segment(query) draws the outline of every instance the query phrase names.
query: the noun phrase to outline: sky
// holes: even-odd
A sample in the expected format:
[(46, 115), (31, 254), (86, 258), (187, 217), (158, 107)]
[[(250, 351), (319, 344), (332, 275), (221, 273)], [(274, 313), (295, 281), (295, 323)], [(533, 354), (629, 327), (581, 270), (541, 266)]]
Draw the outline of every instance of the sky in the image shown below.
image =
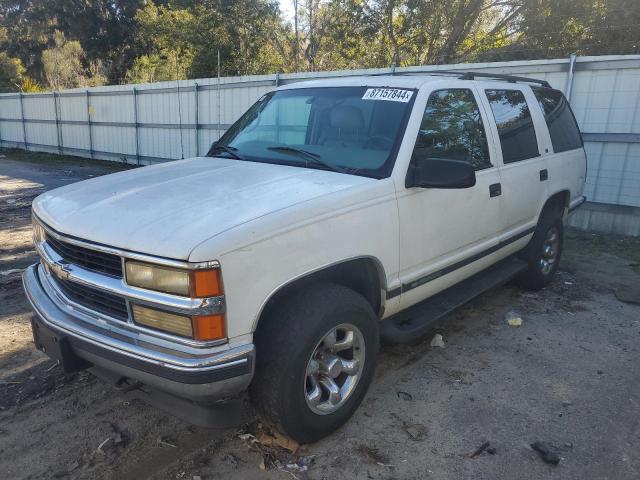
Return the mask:
[(293, 20), (294, 13), (293, 0), (279, 0), (280, 9), (283, 14), (284, 18), (287, 20)]

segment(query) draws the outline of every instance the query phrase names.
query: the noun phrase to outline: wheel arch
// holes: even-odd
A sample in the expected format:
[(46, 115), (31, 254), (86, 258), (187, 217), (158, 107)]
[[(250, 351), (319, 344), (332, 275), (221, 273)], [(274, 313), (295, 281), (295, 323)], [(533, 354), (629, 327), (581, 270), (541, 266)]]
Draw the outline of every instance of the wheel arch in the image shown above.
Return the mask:
[(256, 332), (263, 319), (276, 304), (280, 300), (300, 289), (318, 282), (329, 282), (342, 285), (355, 291), (364, 297), (369, 303), (374, 311), (381, 317), (384, 311), (387, 288), (385, 270), (380, 260), (373, 256), (359, 256), (328, 264), (304, 273), (275, 288), (263, 302), (252, 326), (252, 332)]
[(551, 194), (547, 199), (541, 209), (538, 217), (538, 221), (548, 212), (557, 212), (563, 220), (567, 218), (570, 202), (570, 191), (567, 189), (563, 189)]

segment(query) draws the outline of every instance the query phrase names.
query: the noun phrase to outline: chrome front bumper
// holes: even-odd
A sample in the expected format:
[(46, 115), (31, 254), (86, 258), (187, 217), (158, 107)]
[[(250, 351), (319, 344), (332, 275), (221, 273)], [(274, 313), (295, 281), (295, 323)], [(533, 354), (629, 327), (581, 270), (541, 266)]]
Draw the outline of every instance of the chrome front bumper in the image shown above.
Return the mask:
[(146, 341), (142, 332), (132, 332), (126, 323), (119, 327), (113, 323), (101, 321), (70, 305), (65, 304), (55, 291), (39, 263), (27, 268), (22, 276), (26, 295), (39, 321), (52, 330), (68, 338), (74, 353), (99, 368), (137, 381), (180, 397), (203, 402), (225, 399), (246, 389), (253, 376), (255, 350), (253, 344), (199, 348), (193, 346), (175, 345), (168, 341), (160, 345)]

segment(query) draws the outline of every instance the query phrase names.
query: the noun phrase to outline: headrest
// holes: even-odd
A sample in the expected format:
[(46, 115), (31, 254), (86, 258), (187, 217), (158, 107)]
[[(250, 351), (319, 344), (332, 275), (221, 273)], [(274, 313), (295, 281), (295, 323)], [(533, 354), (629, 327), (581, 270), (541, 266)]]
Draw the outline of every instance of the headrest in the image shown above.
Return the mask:
[(355, 106), (347, 106), (343, 105), (341, 106), (337, 106), (332, 109), (330, 113), (330, 126), (336, 128), (364, 128), (364, 119), (361, 110)]

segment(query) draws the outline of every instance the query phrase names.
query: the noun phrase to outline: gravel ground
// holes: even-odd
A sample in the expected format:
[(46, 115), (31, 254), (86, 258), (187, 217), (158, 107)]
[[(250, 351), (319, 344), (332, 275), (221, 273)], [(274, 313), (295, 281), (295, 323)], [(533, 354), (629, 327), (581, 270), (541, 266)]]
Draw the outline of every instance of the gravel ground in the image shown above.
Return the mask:
[[(65, 377), (51, 361), (33, 349), (29, 321), (29, 309), (20, 286), (20, 270), (36, 260), (31, 245), (30, 202), (39, 192), (127, 167), (118, 164), (4, 150), (0, 159), (0, 469), (3, 478), (106, 478), (129, 479), (153, 478), (252, 479), (263, 478), (462, 479), (640, 479), (640, 368), (640, 306), (621, 302), (613, 294), (620, 287), (637, 285), (640, 278), (640, 240), (569, 231), (560, 271), (550, 287), (534, 294), (509, 286), (489, 292), (453, 316), (441, 331), (445, 348), (430, 347), (430, 338), (414, 346), (384, 347), (371, 390), (353, 419), (337, 433), (319, 443), (301, 448), (294, 454), (274, 445), (248, 409), (248, 422), (233, 430), (209, 430), (193, 427), (126, 396), (85, 372)], [(544, 441), (561, 461), (555, 466), (545, 463), (529, 444)], [(520, 328), (507, 325), (504, 316), (513, 310), (524, 320)]]

